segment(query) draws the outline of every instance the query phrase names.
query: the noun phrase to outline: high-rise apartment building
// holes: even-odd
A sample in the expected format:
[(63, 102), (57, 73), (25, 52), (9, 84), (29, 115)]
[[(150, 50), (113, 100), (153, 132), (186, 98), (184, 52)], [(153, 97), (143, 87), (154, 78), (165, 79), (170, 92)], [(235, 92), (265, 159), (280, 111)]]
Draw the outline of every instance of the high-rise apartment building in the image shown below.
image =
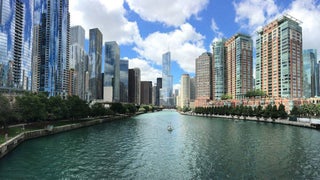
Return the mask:
[(174, 105), (173, 92), (173, 77), (171, 74), (171, 54), (172, 53), (168, 52), (162, 55), (162, 87), (160, 91), (160, 105), (170, 107)]
[(33, 12), (34, 10), (33, 1), (29, 0), (1, 0), (0, 3), (0, 88), (9, 89), (31, 90), (32, 73), (31, 66), (32, 68), (31, 61), (32, 49), (33, 41), (32, 37), (33, 29)]
[(141, 81), (141, 104), (145, 104), (147, 105), (152, 104), (152, 82), (150, 81)]
[(128, 60), (120, 60), (120, 102), (128, 102), (128, 69), (129, 63), (128, 65)]
[(270, 97), (275, 98), (279, 97), (298, 98), (303, 96), (303, 72), (302, 49), (302, 29), (298, 20), (286, 15), (280, 18), (275, 20), (262, 28), (258, 33), (258, 36), (256, 42), (256, 83), (255, 88), (264, 91)]
[(242, 34), (236, 34), (225, 42), (225, 83), (226, 93), (232, 96), (233, 98), (240, 99), (245, 97), (245, 94), (253, 89), (252, 81), (253, 75), (253, 56), (252, 58), (253, 51), (252, 40), (250, 36)]
[(226, 89), (225, 82), (226, 84), (225, 71), (226, 70), (225, 68), (226, 64), (225, 63), (225, 39), (220, 39), (222, 40), (215, 41), (213, 44), (213, 76), (212, 80), (213, 84), (213, 99), (220, 100), (222, 95), (226, 94)]
[(51, 1), (53, 0), (44, 0), (46, 1), (41, 1), (34, 4), (34, 34), (33, 43), (35, 47), (32, 53), (33, 57), (32, 62), (33, 74), (34, 78), (32, 83), (33, 91), (40, 91), (48, 93), (49, 96), (59, 95), (65, 97), (68, 95), (70, 86), (69, 82), (70, 78), (69, 63), (70, 29), (70, 24), (69, 1), (65, 0)]
[(196, 82), (194, 81), (196, 81), (195, 77), (191, 77), (193, 78), (190, 78), (190, 101), (193, 102), (194, 102), (196, 94)]
[(181, 77), (181, 81), (179, 97), (180, 102), (178, 103), (180, 107), (189, 107), (190, 105), (190, 78), (189, 74), (183, 74)]
[(84, 50), (85, 32), (85, 30), (80, 26), (74, 26), (70, 28), (70, 67), (69, 65), (70, 71), (70, 75), (71, 75), (69, 83), (70, 84), (69, 93), (71, 95), (76, 95), (80, 97), (81, 99), (85, 99), (85, 64), (86, 54)]
[(156, 106), (160, 106), (160, 90), (162, 87), (162, 78), (157, 78), (156, 93), (155, 97), (156, 95), (155, 104)]
[(305, 49), (307, 50), (303, 50), (303, 91), (304, 97), (308, 98), (311, 97), (319, 96), (319, 65), (317, 61), (317, 50), (315, 49)]
[(196, 60), (196, 99), (208, 100), (212, 99), (212, 54), (208, 52), (206, 52), (199, 56)]
[(94, 28), (96, 29), (90, 29), (89, 32), (89, 63), (88, 61), (89, 82), (90, 100), (97, 99), (102, 99), (102, 50), (102, 46), (103, 36), (101, 32), (98, 28)]
[(140, 104), (140, 100), (141, 92), (140, 88), (141, 77), (141, 73), (139, 68), (132, 68), (134, 69), (129, 69), (128, 76), (128, 97), (129, 103)]
[(114, 41), (110, 41), (112, 42), (106, 42), (105, 45), (105, 53), (104, 82), (103, 87), (104, 85), (104, 100), (110, 102), (119, 102), (120, 100), (120, 50), (118, 44)]

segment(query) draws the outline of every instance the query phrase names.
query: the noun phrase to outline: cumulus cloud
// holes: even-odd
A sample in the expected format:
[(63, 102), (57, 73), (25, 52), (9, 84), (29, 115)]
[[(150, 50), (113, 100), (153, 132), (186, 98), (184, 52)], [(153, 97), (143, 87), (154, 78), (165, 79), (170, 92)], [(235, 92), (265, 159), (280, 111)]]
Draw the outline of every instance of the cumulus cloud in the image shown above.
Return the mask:
[(139, 41), (140, 35), (137, 23), (135, 22), (128, 21), (125, 17), (126, 10), (123, 6), (124, 1), (122, 0), (71, 0), (70, 3), (71, 25), (80, 25), (84, 27), (86, 31), (86, 36), (88, 39), (89, 33), (89, 29), (95, 28), (99, 28), (103, 35), (104, 41), (109, 41), (114, 40), (121, 44), (125, 44), (132, 43), (138, 39)]
[(236, 15), (235, 22), (240, 24), (242, 28), (251, 30), (252, 31), (256, 30), (258, 27), (264, 25), (268, 20), (273, 18), (277, 15), (279, 10), (277, 6), (274, 1), (275, 0), (242, 0), (244, 1), (236, 2), (236, 1), (233, 3)]
[(129, 61), (129, 67), (130, 69), (135, 68), (140, 68), (141, 74), (141, 81), (152, 81), (153, 83), (154, 86), (156, 82), (156, 80), (158, 77), (162, 77), (162, 74), (160, 70), (153, 67), (152, 63), (147, 61), (143, 59), (136, 58), (130, 59), (126, 57), (125, 59)]
[(193, 15), (198, 19), (197, 14), (206, 7), (210, 0), (173, 0), (175, 1), (169, 0), (160, 0), (156, 1), (144, 0), (126, 0), (130, 8), (138, 14), (143, 19), (147, 21), (154, 22), (160, 22), (165, 24), (169, 26), (174, 26), (178, 27), (182, 24)]
[(146, 59), (154, 62), (159, 65), (163, 64), (162, 63), (162, 54), (168, 51), (172, 52), (171, 53), (171, 59), (177, 62), (181, 68), (190, 73), (194, 72), (195, 67), (194, 63), (196, 58), (204, 52), (206, 51), (204, 47), (203, 42), (205, 37), (196, 31), (190, 24), (187, 23), (182, 25), (177, 29), (173, 31), (168, 33), (164, 33), (156, 32), (151, 34), (144, 39), (137, 43), (137, 45), (134, 49), (141, 57), (145, 57)]
[(290, 7), (286, 12), (287, 13), (296, 18), (302, 21), (302, 24), (301, 24), (303, 32), (303, 48), (306, 49), (312, 48), (313, 49), (318, 49), (319, 52), (320, 50), (320, 30), (319, 32), (320, 27), (320, 23), (319, 19), (320, 15), (320, 5), (319, 1), (309, 0), (297, 0), (293, 1)]

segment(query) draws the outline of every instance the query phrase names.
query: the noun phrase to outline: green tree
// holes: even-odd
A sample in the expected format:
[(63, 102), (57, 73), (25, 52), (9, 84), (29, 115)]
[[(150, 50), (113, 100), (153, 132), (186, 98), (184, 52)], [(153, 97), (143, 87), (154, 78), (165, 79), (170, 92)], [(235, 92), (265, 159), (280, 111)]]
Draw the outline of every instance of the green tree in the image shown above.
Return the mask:
[(12, 116), (12, 108), (9, 101), (6, 97), (1, 94), (0, 95), (0, 121), (3, 126), (5, 131), (7, 131), (7, 125), (11, 116)]
[(96, 103), (91, 106), (91, 111), (90, 115), (94, 117), (98, 116), (102, 116), (107, 115), (107, 110), (103, 105), (99, 103)]
[(121, 114), (125, 114), (126, 112), (126, 108), (120, 103), (112, 103), (110, 108), (113, 112)]
[(272, 105), (271, 104), (267, 104), (269, 105), (264, 109), (263, 113), (263, 117), (266, 119), (270, 118), (271, 117), (272, 109)]
[(47, 117), (46, 104), (45, 104), (41, 102), (41, 98), (38, 96), (30, 93), (26, 93), (26, 94), (20, 97), (18, 95), (16, 98), (16, 103), (18, 112), (23, 119), (22, 120), (26, 122), (32, 122), (36, 121), (45, 120)]
[(279, 117), (278, 110), (276, 105), (273, 105), (272, 107), (271, 114), (271, 118), (273, 121)]
[(73, 119), (73, 120), (88, 116), (90, 112), (90, 109), (88, 105), (85, 101), (81, 99), (77, 96), (69, 96), (66, 101), (66, 105), (68, 110), (68, 117)]
[(288, 117), (288, 115), (286, 111), (285, 112), (285, 107), (282, 103), (281, 105), (280, 103), (278, 111), (279, 115), (280, 118), (283, 119), (287, 119)]
[(300, 117), (300, 108), (296, 107), (298, 106), (293, 106), (292, 110), (290, 112), (290, 116)]
[(221, 96), (221, 100), (225, 100), (232, 99), (232, 96), (229, 94), (224, 94)]
[(135, 105), (133, 104), (124, 104), (125, 109), (126, 107), (126, 112), (131, 113), (129, 114), (133, 114), (136, 113), (137, 109)]
[[(47, 100), (47, 104), (46, 108), (48, 113), (48, 119), (56, 120), (60, 120), (65, 118), (68, 117), (68, 111), (65, 100), (64, 100), (59, 96), (52, 96)], [(43, 100), (42, 101), (43, 103)]]

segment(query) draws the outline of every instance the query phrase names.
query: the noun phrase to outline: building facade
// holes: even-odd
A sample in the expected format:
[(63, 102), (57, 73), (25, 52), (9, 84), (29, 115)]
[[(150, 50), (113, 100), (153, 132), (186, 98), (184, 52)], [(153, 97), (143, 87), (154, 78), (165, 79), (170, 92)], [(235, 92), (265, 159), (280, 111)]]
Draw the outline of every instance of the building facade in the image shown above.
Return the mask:
[(190, 78), (189, 74), (183, 74), (181, 77), (181, 83), (180, 87), (179, 100), (180, 102), (178, 103), (181, 108), (185, 107), (189, 107), (190, 105)]
[(317, 50), (315, 49), (305, 49), (307, 50), (303, 50), (303, 91), (304, 97), (308, 98), (318, 96), (320, 95), (319, 92), (319, 65), (317, 61)]
[(174, 106), (173, 91), (173, 77), (171, 74), (171, 54), (172, 53), (168, 52), (162, 55), (162, 87), (160, 90), (160, 105), (163, 106), (170, 107)]
[(129, 69), (128, 74), (128, 97), (129, 103), (140, 104), (140, 103), (141, 97), (140, 99), (141, 93), (140, 87), (141, 77), (141, 73), (139, 68), (132, 68), (134, 69)]
[(32, 74), (32, 67), (31, 63), (33, 39), (33, 12), (34, 10), (33, 1), (27, 0), (1, 0), (0, 3), (0, 89), (8, 89), (31, 90)]
[(226, 89), (225, 82), (226, 84), (225, 71), (225, 42), (226, 40), (225, 39), (221, 39), (221, 40), (216, 41), (212, 44), (213, 50), (213, 79), (212, 77), (213, 81), (213, 99), (218, 100), (220, 100), (222, 95), (226, 94)]
[(258, 33), (258, 36), (256, 42), (256, 81), (255, 88), (264, 91), (270, 97), (274, 98), (278, 97), (289, 98), (298, 98), (303, 97), (303, 72), (302, 49), (302, 29), (298, 20), (286, 15), (280, 18), (275, 20), (262, 28)]
[(129, 68), (128, 60), (120, 60), (120, 102), (128, 102), (128, 66)]
[(119, 102), (120, 100), (120, 50), (118, 44), (114, 41), (110, 41), (112, 42), (106, 42), (105, 45), (105, 57), (104, 78), (104, 85), (103, 83), (104, 89), (104, 100), (110, 102)]
[(155, 94), (156, 99), (155, 100), (155, 104), (156, 106), (160, 106), (160, 91), (162, 87), (162, 78), (157, 78), (156, 91), (156, 96)]
[(196, 99), (203, 99), (208, 100), (212, 99), (212, 54), (208, 52), (206, 52), (199, 56), (196, 60)]
[(245, 97), (245, 94), (253, 89), (252, 78), (253, 80), (253, 56), (252, 58), (253, 51), (252, 40), (250, 36), (242, 34), (236, 34), (225, 42), (225, 86), (226, 94), (230, 95), (236, 99), (241, 99)]
[(84, 100), (85, 98), (85, 66), (86, 54), (84, 48), (85, 35), (85, 31), (83, 27), (79, 26), (74, 26), (70, 28), (70, 67), (69, 65), (70, 70), (69, 85), (70, 83), (69, 90), (69, 94), (72, 95), (76, 95), (80, 97), (80, 98)]
[(89, 32), (89, 60), (88, 64), (89, 80), (89, 87), (90, 95), (89, 93), (90, 100), (98, 99), (102, 99), (102, 50), (102, 46), (103, 36), (101, 32), (98, 28), (94, 28), (96, 29), (90, 29)]
[(141, 81), (141, 104), (145, 104), (147, 105), (152, 104), (152, 82), (150, 81)]

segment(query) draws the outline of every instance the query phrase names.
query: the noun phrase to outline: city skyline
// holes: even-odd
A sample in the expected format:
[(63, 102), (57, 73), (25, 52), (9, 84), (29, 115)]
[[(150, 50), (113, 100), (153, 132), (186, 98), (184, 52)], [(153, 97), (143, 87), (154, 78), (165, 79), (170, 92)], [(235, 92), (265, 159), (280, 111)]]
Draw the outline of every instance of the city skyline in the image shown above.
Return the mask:
[[(239, 32), (253, 36), (253, 42), (256, 38), (256, 31), (263, 26), (284, 14), (289, 14), (303, 22), (301, 25), (303, 29), (303, 49), (319, 49), (320, 36), (318, 30), (320, 27), (320, 22), (316, 20), (320, 13), (320, 2), (311, 0), (305, 1), (300, 0), (290, 1), (255, 1), (251, 0), (231, 1), (213, 1), (203, 0), (195, 2), (191, 1), (175, 1), (174, 5), (168, 6), (168, 1), (163, 1), (153, 4), (142, 1), (138, 4), (133, 0), (119, 1), (115, 2), (103, 1), (87, 1), (79, 0), (70, 2), (71, 21), (71, 25), (82, 25), (86, 29), (96, 27), (100, 28), (104, 36), (104, 41), (118, 41), (121, 51), (120, 58), (129, 60), (129, 68), (140, 67), (142, 80), (150, 80), (155, 82), (157, 77), (161, 77), (161, 55), (167, 51), (170, 51), (172, 55), (172, 69), (174, 69), (174, 85), (179, 84), (181, 74), (187, 73), (194, 77), (195, 66), (194, 61), (201, 54), (206, 51), (211, 52), (211, 44), (214, 39), (223, 38), (228, 38)], [(98, 6), (102, 10), (97, 12), (95, 17), (87, 15)], [(255, 67), (255, 53), (254, 51), (253, 59)]]

